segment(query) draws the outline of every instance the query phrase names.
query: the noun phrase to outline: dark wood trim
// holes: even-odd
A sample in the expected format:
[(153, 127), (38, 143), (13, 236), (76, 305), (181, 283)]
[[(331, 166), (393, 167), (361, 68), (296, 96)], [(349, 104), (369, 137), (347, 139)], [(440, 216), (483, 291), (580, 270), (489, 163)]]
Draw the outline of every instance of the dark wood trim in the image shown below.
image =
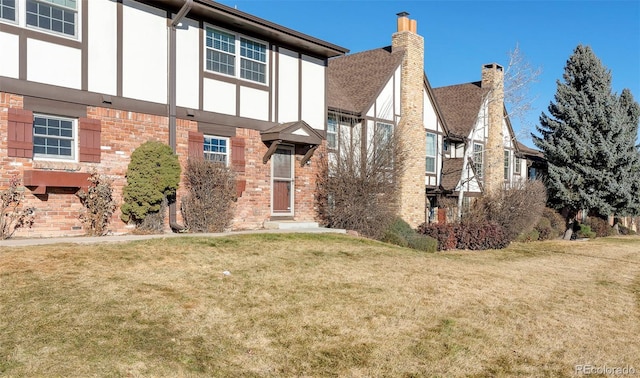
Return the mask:
[(27, 38), (24, 33), (20, 33), (19, 36), (19, 76), (18, 74), (20, 80), (27, 80)]
[(302, 82), (302, 67), (303, 69), (302, 54), (300, 53), (297, 54), (298, 58), (298, 116), (298, 120), (302, 120), (302, 89), (303, 91)]
[(198, 122), (198, 131), (204, 134), (208, 135), (224, 137), (232, 137), (236, 136), (236, 128), (234, 127), (203, 122)]
[(78, 40), (56, 35), (48, 32), (9, 24), (2, 23), (2, 31), (11, 34), (17, 35), (25, 38), (32, 39), (72, 48), (81, 49), (82, 47), (82, 42)]
[[(110, 95), (111, 103), (103, 103), (103, 94), (84, 91), (46, 84), (24, 81), (12, 78), (0, 77), (0, 88), (5, 92), (31, 97), (30, 101), (52, 100), (64, 108), (75, 109), (74, 104), (115, 109), (153, 115), (168, 116), (168, 105)], [(189, 108), (181, 107), (176, 107), (177, 118), (234, 128), (242, 128), (262, 131), (272, 128), (275, 124), (274, 122), (264, 121), (254, 119), (199, 110), (195, 111)]]
[(269, 91), (269, 86), (262, 84), (256, 83), (249, 81), (223, 75), (208, 71), (203, 71), (203, 77), (209, 79), (225, 82), (227, 83), (234, 84), (238, 87), (242, 86), (265, 91)]
[(87, 106), (85, 105), (55, 100), (28, 96), (23, 96), (23, 108), (36, 112), (54, 115), (70, 117), (87, 117)]
[(120, 97), (123, 96), (123, 5), (122, 0), (117, 0), (117, 11), (116, 44), (117, 45), (116, 50), (116, 95)]
[(235, 86), (235, 110), (235, 114), (236, 116), (240, 116), (241, 112), (240, 104), (241, 100), (241, 96), (240, 91), (241, 93), (241, 87), (240, 83), (236, 83)]
[(268, 72), (269, 78), (268, 82), (269, 94), (268, 107), (269, 105), (268, 114), (268, 121), (274, 121), (273, 102), (274, 93), (273, 88), (273, 74), (276, 68), (273, 66), (274, 62), (274, 45), (271, 43), (269, 43), (269, 64), (268, 69), (272, 72)]
[(280, 83), (279, 78), (279, 67), (280, 69), (279, 58), (280, 53), (279, 51), (279, 47), (274, 45), (275, 55), (275, 64), (276, 66), (274, 72), (274, 79), (275, 85), (271, 88), (274, 92), (274, 103), (275, 101), (274, 108), (275, 112), (273, 120), (275, 122), (279, 122), (279, 87)]
[(328, 108), (328, 87), (327, 89), (328, 83), (328, 59), (324, 59), (324, 93), (325, 91), (324, 100), (324, 113), (325, 115), (323, 123), (324, 123), (324, 127), (323, 129), (326, 135), (328, 124), (327, 120), (328, 120), (329, 109)]
[(81, 90), (88, 90), (88, 60), (89, 62), (88, 53), (88, 0), (82, 0), (81, 5), (81, 25), (82, 29), (81, 42)]
[(204, 99), (203, 101), (204, 93), (204, 78), (205, 68), (204, 64), (205, 58), (205, 47), (204, 49), (205, 39), (204, 25), (203, 21), (199, 21), (199, 67), (199, 109), (202, 110), (204, 109)]

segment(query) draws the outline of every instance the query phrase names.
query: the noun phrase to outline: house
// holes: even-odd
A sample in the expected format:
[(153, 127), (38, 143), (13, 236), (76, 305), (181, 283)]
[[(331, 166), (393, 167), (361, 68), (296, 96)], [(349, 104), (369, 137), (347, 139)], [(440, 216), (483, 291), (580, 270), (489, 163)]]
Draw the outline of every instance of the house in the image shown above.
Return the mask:
[[(116, 203), (121, 203), (126, 171), (132, 151), (146, 140), (159, 140), (172, 146), (184, 168), (189, 156), (201, 156), (228, 164), (237, 174), (238, 194), (233, 229), (262, 228), (265, 222), (280, 217), (302, 221), (315, 219), (313, 191), (318, 165), (313, 152), (323, 148), (326, 125), (326, 75), (328, 59), (347, 53), (346, 49), (209, 0), (18, 0), (0, 2), (0, 44), (3, 48), (0, 71), (0, 187), (6, 187), (12, 176), (22, 176), (26, 188), (26, 205), (36, 207), (35, 226), (30, 230), (21, 230), (17, 236), (54, 236), (83, 234), (79, 218), (81, 205), (74, 193), (88, 184), (86, 179), (92, 171), (113, 178)], [(128, 231), (117, 210), (110, 225), (113, 232)], [(181, 216), (175, 203), (169, 209), (169, 222), (179, 224)], [(180, 185), (177, 204), (186, 190)]]
[(409, 19), (407, 12), (398, 13), (397, 32), (392, 35), (392, 46), (336, 57), (329, 60), (328, 78), (328, 125), (327, 134), (329, 151), (339, 152), (355, 140), (365, 141), (380, 128), (399, 131), (408, 156), (408, 165), (399, 181), (401, 206), (399, 215), (414, 227), (425, 221), (446, 222), (446, 210), (457, 206), (458, 195), (462, 190), (465, 203), (485, 192), (512, 185), (527, 178), (527, 164), (522, 155), (504, 104), (503, 68), (495, 63), (484, 65), (481, 72), (482, 81), (437, 88), (432, 88), (424, 71), (424, 40), (417, 32), (417, 21)]
[(339, 153), (343, 149), (357, 141), (371, 141), (372, 135), (399, 132), (402, 145), (412, 147), (405, 149), (405, 165), (398, 183), (400, 187), (400, 216), (414, 227), (424, 222), (427, 210), (425, 188), (436, 190), (440, 185), (443, 155), (439, 152), (447, 134), (443, 118), (436, 104), (433, 92), (424, 71), (424, 38), (417, 34), (417, 21), (409, 19), (407, 12), (398, 13), (396, 32), (392, 36), (390, 46), (329, 59), (328, 74), (328, 118), (327, 141), (329, 152)]
[(518, 142), (504, 103), (504, 86), (503, 67), (495, 63), (483, 65), (481, 72), (481, 81), (460, 84), (436, 88), (433, 90), (449, 130), (448, 138), (444, 147), (442, 190), (445, 196), (457, 198), (461, 190), (467, 204), (471, 198), (480, 196), (484, 192), (512, 186), (527, 179), (527, 162), (521, 150), (523, 145)]

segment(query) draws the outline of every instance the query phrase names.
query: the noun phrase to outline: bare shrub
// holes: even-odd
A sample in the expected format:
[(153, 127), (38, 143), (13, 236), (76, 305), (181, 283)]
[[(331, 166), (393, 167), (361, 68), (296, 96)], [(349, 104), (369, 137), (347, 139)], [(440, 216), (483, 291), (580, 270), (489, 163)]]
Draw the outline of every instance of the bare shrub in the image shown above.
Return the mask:
[[(366, 138), (359, 136), (340, 141), (340, 149), (321, 156), (322, 168), (317, 176), (316, 203), (320, 222), (327, 227), (354, 230), (365, 236), (380, 239), (397, 214), (399, 190), (397, 181), (403, 168), (405, 154), (401, 145), (400, 131), (396, 129), (392, 134), (374, 131), (372, 135)], [(357, 131), (355, 127), (351, 134), (355, 135)]]
[(182, 199), (181, 210), (186, 225), (192, 232), (222, 232), (229, 226), (233, 217), (233, 203), (237, 198), (235, 176), (232, 170), (221, 163), (200, 159), (189, 159), (185, 173), (186, 185), (189, 193)]
[(116, 204), (113, 198), (112, 180), (95, 172), (87, 179), (90, 183), (87, 191), (81, 190), (76, 193), (84, 207), (84, 211), (80, 215), (80, 219), (88, 235), (97, 236), (105, 235), (108, 231), (108, 226), (111, 220), (112, 215), (116, 208)]
[(15, 176), (10, 179), (9, 188), (0, 191), (0, 239), (4, 240), (12, 237), (17, 229), (25, 227), (30, 228), (34, 222), (34, 215), (35, 207), (23, 207), (24, 195), (24, 187), (21, 187), (19, 178)]
[(533, 229), (542, 215), (545, 208), (546, 200), (546, 190), (544, 184), (538, 180), (527, 180), (529, 181), (515, 183), (513, 187), (502, 190), (492, 195), (486, 195), (478, 199), (470, 210), (468, 215), (463, 222), (468, 223), (478, 223), (484, 221), (500, 225), (505, 231), (509, 241), (515, 240), (520, 234), (525, 233)]
[(591, 230), (595, 233), (597, 237), (606, 237), (614, 235), (615, 232), (613, 228), (609, 225), (608, 221), (595, 216), (591, 216), (593, 217), (589, 217), (586, 223), (590, 226)]

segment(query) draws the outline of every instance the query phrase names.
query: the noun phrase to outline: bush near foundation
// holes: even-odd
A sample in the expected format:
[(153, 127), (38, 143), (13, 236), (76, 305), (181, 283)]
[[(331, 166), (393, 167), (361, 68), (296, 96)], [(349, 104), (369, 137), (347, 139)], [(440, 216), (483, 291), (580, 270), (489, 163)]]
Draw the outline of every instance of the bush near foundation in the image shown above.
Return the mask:
[(417, 232), (424, 235), (428, 236), (437, 240), (437, 250), (446, 250), (455, 249), (457, 244), (456, 233), (453, 224), (430, 223), (423, 223), (418, 227)]
[(81, 190), (76, 193), (85, 209), (80, 215), (80, 219), (87, 234), (93, 236), (100, 236), (105, 235), (108, 231), (108, 226), (116, 206), (113, 196), (112, 180), (95, 172), (87, 179), (90, 183), (87, 191)]
[(426, 235), (419, 234), (414, 230), (403, 220), (397, 217), (390, 225), (384, 233), (381, 239), (381, 241), (426, 252), (433, 252), (437, 251), (437, 240)]
[[(175, 194), (179, 184), (181, 170), (178, 158), (169, 146), (157, 141), (148, 141), (141, 145), (132, 153), (126, 176), (127, 184), (123, 189), (123, 203), (121, 209), (122, 213), (121, 218), (125, 223), (134, 223), (138, 229), (145, 231), (155, 231), (162, 230), (164, 219), (164, 203), (172, 202), (175, 198)], [(145, 222), (147, 217), (151, 218)]]
[(194, 232), (222, 232), (229, 226), (233, 217), (233, 202), (237, 199), (235, 175), (232, 170), (223, 164), (202, 159), (189, 159), (185, 172), (185, 176), (188, 193), (182, 200), (181, 209), (186, 228)]
[(0, 239), (4, 240), (12, 237), (16, 230), (22, 228), (29, 228), (33, 225), (35, 216), (34, 215), (35, 208), (31, 207), (25, 207), (23, 203), (24, 199), (24, 187), (21, 187), (19, 178), (15, 176), (10, 179), (8, 188), (0, 191)]
[(462, 223), (457, 225), (455, 229), (457, 242), (456, 247), (458, 249), (480, 250), (493, 249), (502, 249), (508, 246), (511, 239), (507, 232), (501, 225), (484, 221), (483, 223)]
[(596, 237), (603, 237), (612, 236), (615, 232), (613, 228), (609, 224), (607, 221), (598, 217), (589, 217), (586, 224), (590, 226), (591, 230), (595, 233)]

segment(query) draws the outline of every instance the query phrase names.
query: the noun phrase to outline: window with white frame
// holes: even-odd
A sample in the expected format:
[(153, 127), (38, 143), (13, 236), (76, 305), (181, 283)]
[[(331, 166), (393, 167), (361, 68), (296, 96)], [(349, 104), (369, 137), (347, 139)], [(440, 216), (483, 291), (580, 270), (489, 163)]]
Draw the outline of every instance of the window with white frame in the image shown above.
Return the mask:
[(509, 179), (510, 175), (510, 151), (505, 150), (504, 153), (504, 179), (507, 180)]
[[(260, 83), (266, 83), (267, 61), (267, 45), (263, 43), (245, 38), (232, 33), (208, 27), (206, 29), (206, 70), (240, 78)], [(240, 69), (236, 71), (237, 59), (239, 57)]]
[(204, 136), (204, 159), (215, 162), (223, 163), (224, 165), (228, 165), (229, 157), (229, 142), (228, 138), (212, 136)]
[(474, 152), (473, 156), (474, 166), (476, 172), (476, 176), (480, 179), (482, 179), (483, 175), (483, 146), (482, 144), (474, 143), (473, 148), (473, 152)]
[(330, 149), (337, 149), (338, 145), (337, 146), (338, 130), (338, 121), (335, 115), (329, 115), (327, 122), (327, 136), (326, 134), (327, 142), (327, 147)]
[(0, 0), (0, 19), (2, 19), (12, 21), (16, 21), (16, 0)]
[(436, 173), (436, 148), (437, 138), (436, 134), (431, 133), (427, 133), (426, 136), (426, 173)]
[(69, 36), (77, 36), (77, 18), (78, 9), (77, 0), (26, 0), (26, 24), (29, 26)]
[(35, 158), (40, 158), (70, 160), (75, 160), (75, 155), (77, 135), (77, 121), (74, 119), (38, 114), (34, 115), (33, 130), (33, 150)]
[(391, 153), (392, 151), (391, 145), (393, 133), (393, 125), (388, 123), (376, 122), (375, 126), (374, 135), (374, 151), (376, 156), (389, 156), (385, 153)]
[(515, 159), (514, 173), (518, 175), (522, 174), (521, 173), (521, 158), (516, 156)]

